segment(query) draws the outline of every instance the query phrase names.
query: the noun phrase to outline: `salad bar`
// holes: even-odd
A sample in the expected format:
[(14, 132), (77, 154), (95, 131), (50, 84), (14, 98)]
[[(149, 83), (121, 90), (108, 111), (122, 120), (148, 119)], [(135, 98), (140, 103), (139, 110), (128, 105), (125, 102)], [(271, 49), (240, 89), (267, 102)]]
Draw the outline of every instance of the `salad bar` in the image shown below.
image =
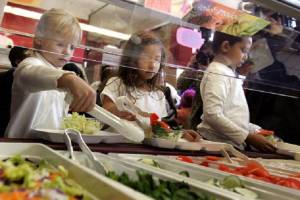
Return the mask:
[[(149, 118), (140, 116), (138, 122), (126, 122), (102, 109), (96, 107), (91, 114), (99, 120), (105, 119), (108, 124), (117, 128), (118, 133), (102, 130), (103, 124), (93, 119), (74, 113), (63, 120), (61, 128), (57, 130), (41, 129), (34, 129), (35, 140), (0, 138), (0, 199), (22, 200), (33, 199), (65, 200), (121, 199), (127, 200), (132, 199), (141, 200), (145, 199), (170, 200), (245, 200), (272, 199), (289, 200), (300, 199), (300, 167), (298, 146), (273, 140), (280, 151), (276, 154), (264, 154), (252, 152), (241, 152), (228, 144), (208, 141), (197, 138), (197, 135), (189, 135), (191, 140), (184, 138), (188, 133), (180, 129), (172, 129), (152, 113)], [(268, 137), (273, 137), (271, 132), (263, 132)]]

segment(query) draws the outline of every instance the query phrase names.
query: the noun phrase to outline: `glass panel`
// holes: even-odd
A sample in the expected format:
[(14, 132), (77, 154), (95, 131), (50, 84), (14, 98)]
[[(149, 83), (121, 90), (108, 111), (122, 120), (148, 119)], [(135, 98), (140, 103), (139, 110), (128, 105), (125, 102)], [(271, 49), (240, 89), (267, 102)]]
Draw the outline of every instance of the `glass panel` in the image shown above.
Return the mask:
[[(291, 13), (292, 17), (276, 11), (249, 1), (233, 0), (196, 0), (186, 1), (182, 0), (164, 1), (164, 5), (155, 4), (160, 1), (141, 0), (137, 1), (130, 0), (126, 1), (118, 0), (107, 1), (93, 0), (33, 0), (29, 1), (21, 0), (9, 0), (0, 2), (1, 15), (0, 40), (0, 66), (2, 70), (12, 67), (7, 56), (12, 46), (24, 47), (28, 49), (41, 51), (38, 46), (33, 46), (33, 41), (35, 30), (41, 15), (46, 11), (52, 8), (63, 8), (79, 19), (82, 31), (82, 41), (76, 46), (71, 62), (76, 64), (79, 68), (83, 69), (84, 75), (90, 84), (101, 81), (111, 74), (115, 74), (119, 68), (131, 69), (139, 66), (134, 62), (121, 63), (121, 59), (126, 57), (141, 62), (164, 66), (160, 75), (163, 77), (162, 83), (168, 83), (174, 86), (180, 95), (186, 88), (193, 88), (198, 92), (203, 75), (207, 73), (206, 69), (213, 60), (215, 53), (213, 52), (214, 34), (218, 31), (240, 36), (251, 35), (253, 40), (253, 44), (246, 61), (230, 77), (236, 79), (245, 79), (244, 86), (248, 100), (253, 122), (262, 122), (266, 127), (271, 126), (268, 122), (275, 118), (281, 119), (280, 123), (284, 123), (282, 118), (278, 117), (281, 110), (276, 103), (278, 98), (288, 98), (280, 101), (293, 101), (289, 105), (294, 106), (294, 110), (299, 105), (300, 89), (300, 70), (299, 66), (300, 38), (299, 32), (300, 28), (299, 15), (295, 15), (287, 6), (284, 13)], [(133, 49), (124, 50), (128, 41), (137, 44), (142, 40), (135, 34), (142, 31), (151, 31), (157, 36), (163, 45), (166, 56), (165, 60), (150, 56), (146, 53), (137, 52)], [(189, 34), (193, 31), (200, 34), (205, 44), (196, 46), (201, 47), (197, 49), (185, 44), (193, 39)], [(275, 110), (272, 114), (262, 115), (261, 112), (269, 112), (262, 107), (255, 109), (258, 104), (267, 105), (266, 99), (271, 99)], [(52, 35), (45, 39), (55, 42), (62, 40)], [(293, 122), (290, 130), (298, 130)], [(179, 30), (188, 30), (181, 33), (176, 37)], [(63, 43), (69, 43), (66, 39)]]
[[(53, 7), (66, 9), (80, 20), (80, 24), (83, 31), (81, 43), (76, 48), (72, 61), (83, 67), (90, 83), (97, 81), (101, 78), (100, 71), (102, 65), (112, 65), (116, 70), (122, 55), (122, 49), (130, 37), (137, 32), (150, 30), (155, 33), (164, 45), (167, 55), (165, 62), (164, 76), (172, 83), (176, 84), (176, 79), (183, 70), (190, 70), (192, 75), (195, 70), (205, 71), (205, 67), (188, 68), (191, 63), (204, 59), (209, 63), (212, 59), (211, 43), (215, 29), (235, 35), (242, 35), (246, 32), (251, 35), (256, 33), (253, 37), (253, 43), (246, 66), (238, 70), (242, 75), (247, 75), (245, 86), (249, 89), (282, 94), (298, 97), (299, 88), (299, 72), (298, 68), (299, 34), (298, 29), (299, 25), (295, 18), (279, 14), (269, 9), (248, 2), (219, 0), (219, 1), (202, 0), (190, 1), (165, 1), (164, 5), (159, 4), (158, 1), (101, 1), (93, 0), (88, 3), (82, 0), (53, 1), (47, 0), (22, 1), (18, 0), (10, 0), (4, 8), (3, 16), (0, 30), (1, 34), (0, 43), (1, 47), (19, 46), (27, 48), (33, 48), (33, 34), (39, 18), (43, 12)], [(191, 42), (193, 38), (190, 34), (200, 32), (205, 42), (204, 47), (196, 49), (184, 46), (184, 42)], [(210, 55), (204, 55), (201, 50), (209, 48)], [(6, 58), (1, 65), (9, 65)], [(7, 54), (8, 50), (3, 50), (1, 54)], [(245, 28), (241, 20), (247, 22)], [(189, 79), (194, 79), (194, 77), (185, 77)], [(125, 55), (133, 57), (137, 55)], [(199, 44), (194, 46), (203, 46)], [(265, 29), (261, 30), (266, 25)]]

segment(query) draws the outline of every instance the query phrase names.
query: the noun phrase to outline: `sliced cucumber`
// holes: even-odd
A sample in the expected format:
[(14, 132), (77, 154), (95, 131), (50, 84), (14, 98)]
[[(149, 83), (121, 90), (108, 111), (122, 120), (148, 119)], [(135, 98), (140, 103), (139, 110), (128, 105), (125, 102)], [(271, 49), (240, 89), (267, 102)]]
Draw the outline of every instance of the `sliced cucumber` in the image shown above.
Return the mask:
[(242, 187), (242, 185), (241, 181), (238, 177), (234, 176), (227, 176), (227, 178), (226, 176), (222, 182), (222, 186), (225, 188), (231, 189), (232, 188), (238, 187)]
[(239, 194), (240, 194), (248, 199), (257, 199), (258, 197), (258, 195), (254, 192), (245, 188), (237, 187), (233, 189), (233, 191)]
[(206, 181), (207, 184), (215, 186), (220, 187), (220, 181), (218, 179), (212, 178)]
[(143, 163), (147, 165), (154, 166), (155, 167), (160, 168), (159, 164), (154, 160), (153, 159), (145, 158), (141, 158), (143, 159), (139, 159), (138, 161)]

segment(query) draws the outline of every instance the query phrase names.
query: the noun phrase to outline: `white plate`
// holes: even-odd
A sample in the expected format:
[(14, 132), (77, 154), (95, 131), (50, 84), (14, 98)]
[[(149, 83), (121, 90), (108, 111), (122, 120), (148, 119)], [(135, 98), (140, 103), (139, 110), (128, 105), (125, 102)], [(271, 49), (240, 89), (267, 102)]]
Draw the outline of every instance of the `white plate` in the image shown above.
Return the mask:
[(277, 142), (276, 145), (277, 148), (283, 150), (285, 150), (293, 152), (300, 152), (300, 146), (288, 143), (282, 142)]
[(188, 150), (195, 150), (193, 151), (201, 150), (202, 148), (201, 142), (189, 142), (181, 140), (177, 142), (172, 141), (170, 140), (158, 138), (146, 138), (144, 141), (144, 143), (149, 145), (162, 148), (173, 149)]
[[(98, 131), (100, 132), (92, 135), (82, 134), (82, 137), (84, 141), (88, 144), (108, 143), (128, 143), (128, 140), (121, 135), (116, 133), (113, 133), (105, 131)], [(34, 129), (33, 133), (35, 137), (43, 139), (48, 141), (60, 143), (64, 143), (64, 130), (46, 129)]]

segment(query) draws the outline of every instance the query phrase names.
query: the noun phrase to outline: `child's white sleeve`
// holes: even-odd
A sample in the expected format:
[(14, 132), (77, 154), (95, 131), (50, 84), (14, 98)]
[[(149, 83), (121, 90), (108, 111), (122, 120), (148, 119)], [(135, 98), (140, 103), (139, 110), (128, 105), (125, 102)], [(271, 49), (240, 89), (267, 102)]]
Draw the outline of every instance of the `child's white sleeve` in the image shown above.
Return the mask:
[(219, 75), (214, 75), (210, 74), (205, 81), (203, 89), (201, 96), (203, 101), (203, 111), (204, 117), (207, 123), (216, 131), (225, 135), (231, 139), (234, 142), (238, 144), (242, 144), (245, 140), (248, 135), (249, 131), (240, 127), (233, 122), (227, 117), (225, 116), (223, 112), (225, 100), (229, 93), (230, 80), (227, 77)]
[(255, 124), (249, 123), (249, 132), (250, 134), (254, 134), (258, 132), (261, 128), (261, 127)]
[(45, 64), (38, 59), (33, 57), (29, 57), (31, 58), (27, 58), (20, 63), (16, 69), (15, 73), (14, 74), (14, 82), (26, 91), (31, 92), (37, 92), (47, 90), (57, 89), (57, 81), (62, 75), (67, 74), (74, 73), (72, 72), (66, 71), (52, 67), (53, 66), (45, 66)]
[(120, 93), (124, 88), (122, 87), (120, 83), (122, 81), (118, 78), (115, 77), (111, 78), (107, 81), (106, 85), (100, 95), (100, 98), (102, 102), (105, 95), (106, 96), (109, 97), (115, 104), (117, 97), (121, 96)]

